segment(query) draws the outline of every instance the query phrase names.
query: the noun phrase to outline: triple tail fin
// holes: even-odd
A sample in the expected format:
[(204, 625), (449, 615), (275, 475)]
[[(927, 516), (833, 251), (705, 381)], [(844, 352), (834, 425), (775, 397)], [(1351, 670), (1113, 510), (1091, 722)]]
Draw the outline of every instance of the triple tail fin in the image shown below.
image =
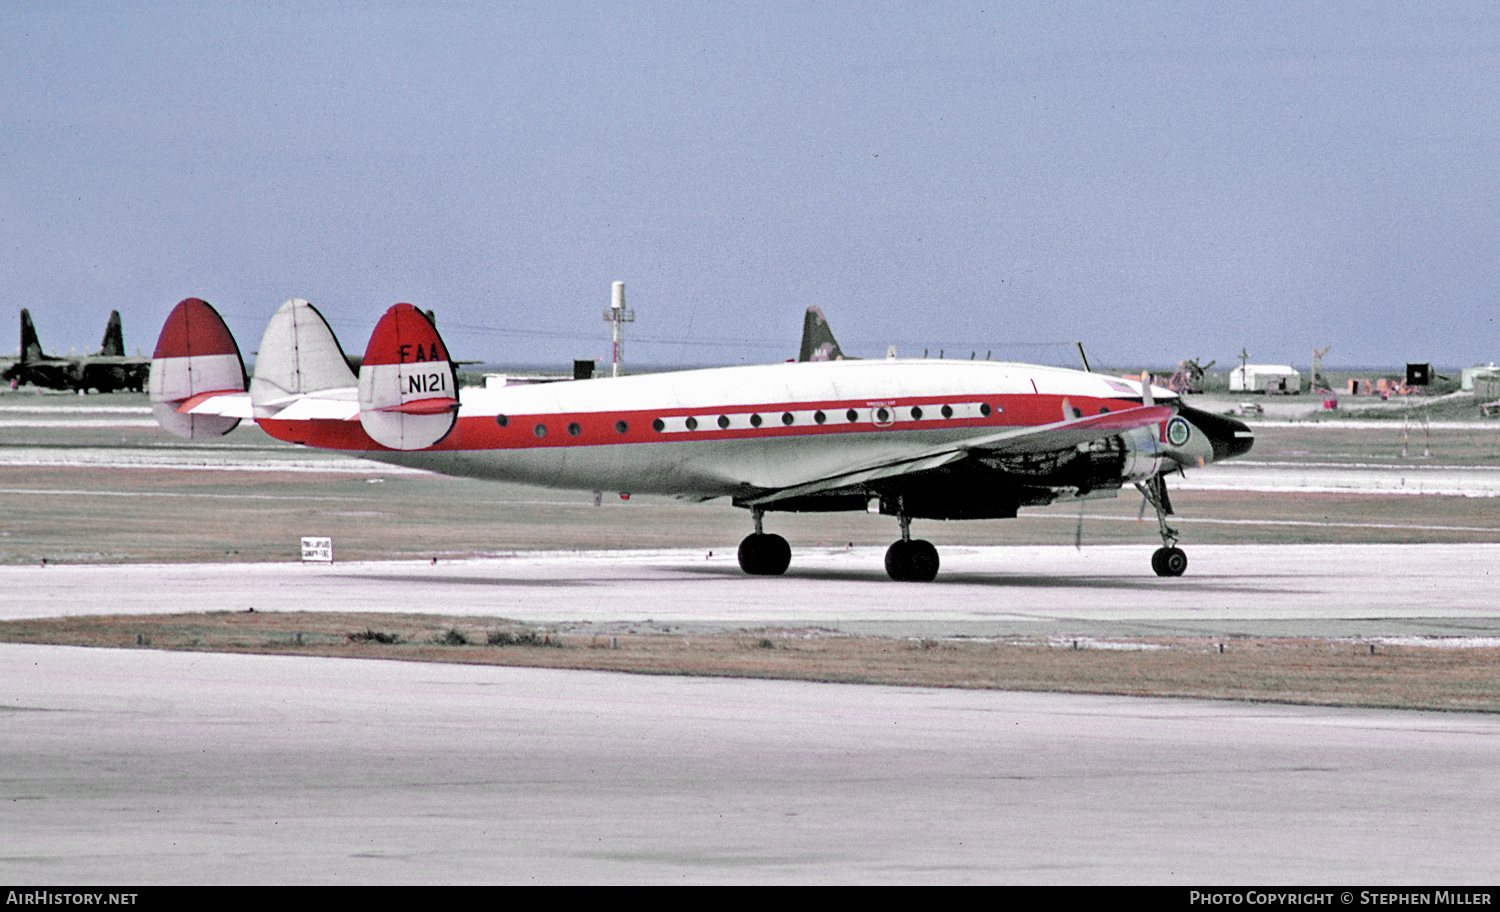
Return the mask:
[(421, 450), (439, 442), (455, 427), (458, 407), (456, 376), (449, 354), (430, 316), (405, 302), (392, 306), (378, 322), (364, 354), (358, 380), (359, 419), (369, 437), (384, 446), (399, 450)]
[[(335, 335), (322, 314), (308, 300), (292, 299), (283, 304), (272, 317), (262, 337), (256, 357), (255, 372), (249, 386), (254, 415), (257, 419), (280, 417), (290, 420), (300, 417), (353, 417), (357, 380)], [(334, 402), (348, 402), (347, 410), (334, 406), (331, 414), (328, 406)], [(294, 405), (299, 406), (295, 413), (280, 414)]]
[(101, 344), (99, 355), (109, 357), (124, 357), (126, 353), (123, 338), (122, 324), (118, 310), (112, 310), (110, 314)]
[(200, 299), (188, 297), (175, 306), (163, 327), (151, 363), (148, 387), (153, 411), (162, 427), (175, 435), (188, 438), (201, 438), (226, 434), (239, 424), (240, 416), (223, 414), (223, 408), (211, 413), (195, 410), (216, 398), (242, 394), (246, 388), (246, 375), (238, 346), (223, 319), (211, 305)]

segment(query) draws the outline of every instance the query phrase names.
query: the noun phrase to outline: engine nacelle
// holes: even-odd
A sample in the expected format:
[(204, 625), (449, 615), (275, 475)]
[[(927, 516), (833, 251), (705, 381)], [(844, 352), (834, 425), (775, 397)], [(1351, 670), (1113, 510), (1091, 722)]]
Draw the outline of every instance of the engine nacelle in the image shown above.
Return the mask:
[(1120, 465), (1118, 477), (1125, 483), (1134, 483), (1157, 474), (1160, 470), (1164, 454), (1160, 442), (1157, 425), (1129, 430), (1116, 438), (1109, 438), (1121, 442), (1123, 459)]
[(1129, 430), (1072, 447), (1043, 453), (979, 457), (980, 462), (1027, 486), (1076, 488), (1085, 491), (1097, 488), (1114, 488), (1150, 477), (1160, 470), (1163, 456), (1158, 427), (1154, 425)]

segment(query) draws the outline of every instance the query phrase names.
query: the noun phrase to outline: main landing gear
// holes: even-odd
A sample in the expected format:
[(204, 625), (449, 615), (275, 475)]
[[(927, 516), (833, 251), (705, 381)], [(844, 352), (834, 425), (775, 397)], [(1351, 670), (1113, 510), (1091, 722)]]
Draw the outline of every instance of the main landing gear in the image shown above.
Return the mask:
[[(899, 581), (928, 582), (936, 577), (939, 567), (939, 557), (936, 548), (928, 541), (910, 538), (910, 518), (900, 515), (901, 539), (890, 546), (885, 557), (885, 568), (891, 579)], [(757, 509), (752, 512), (756, 531), (743, 539), (738, 548), (738, 560), (743, 572), (752, 575), (777, 576), (788, 570), (791, 558), (791, 548), (782, 536), (763, 532), (763, 511)]]
[(1178, 539), (1176, 531), (1167, 524), (1166, 517), (1173, 514), (1164, 479), (1160, 474), (1136, 484), (1145, 499), (1156, 511), (1163, 547), (1154, 552), (1151, 560), (1152, 568), (1159, 577), (1181, 577), (1186, 570), (1187, 558), (1182, 549), (1176, 547)]
[(791, 558), (791, 549), (786, 540), (779, 535), (763, 533), (763, 511), (757, 509), (752, 512), (756, 531), (741, 541), (738, 551), (738, 561), (743, 571), (749, 575), (781, 576), (788, 568)]
[(885, 568), (891, 579), (898, 581), (927, 582), (935, 578), (939, 568), (939, 558), (937, 550), (929, 541), (910, 538), (910, 519), (902, 513), (899, 518), (902, 538), (890, 546), (885, 557)]

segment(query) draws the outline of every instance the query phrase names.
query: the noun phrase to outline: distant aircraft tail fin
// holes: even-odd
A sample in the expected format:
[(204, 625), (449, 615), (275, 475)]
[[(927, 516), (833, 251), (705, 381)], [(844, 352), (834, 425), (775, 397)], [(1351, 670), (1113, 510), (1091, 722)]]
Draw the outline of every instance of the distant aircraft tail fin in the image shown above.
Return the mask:
[(126, 353), (123, 338), (122, 325), (120, 315), (117, 310), (112, 310), (110, 314), (101, 344), (99, 355), (109, 357), (125, 357)]
[(800, 351), (798, 361), (820, 361), (843, 360), (845, 357), (833, 335), (826, 318), (821, 309), (816, 306), (811, 306), (806, 310)]
[(261, 419), (273, 417), (290, 405), (311, 394), (345, 391), (349, 402), (353, 400), (357, 380), (337, 339), (323, 315), (309, 302), (294, 298), (283, 304), (272, 317), (262, 337), (256, 356), (255, 372), (250, 384), (250, 395), (255, 417)]
[(456, 376), (447, 350), (430, 316), (407, 303), (392, 306), (377, 324), (365, 352), (359, 372), (358, 395), (360, 421), (369, 437), (386, 447), (401, 450), (424, 449), (441, 441), (455, 426), (458, 406)]
[(19, 360), (22, 364), (42, 360), (43, 354), (31, 316), (28, 309), (23, 308), (20, 313), (20, 341)]
[(238, 346), (224, 321), (213, 307), (201, 299), (188, 298), (176, 305), (163, 327), (152, 360), (148, 385), (153, 411), (162, 427), (175, 435), (188, 438), (201, 438), (226, 434), (240, 423), (241, 417), (223, 414), (224, 409), (205, 411), (211, 400), (242, 394), (246, 388), (245, 370)]

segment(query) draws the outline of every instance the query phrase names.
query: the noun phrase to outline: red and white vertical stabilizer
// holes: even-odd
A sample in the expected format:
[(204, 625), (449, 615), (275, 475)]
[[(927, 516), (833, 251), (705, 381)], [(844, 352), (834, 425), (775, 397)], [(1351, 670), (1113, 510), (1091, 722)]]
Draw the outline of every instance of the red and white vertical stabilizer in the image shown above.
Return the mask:
[(255, 372), (250, 384), (250, 394), (256, 420), (279, 418), (286, 420), (314, 418), (353, 419), (357, 411), (356, 379), (333, 332), (320, 312), (306, 300), (292, 299), (283, 304), (272, 317), (262, 337), (256, 357)]
[(421, 450), (442, 440), (455, 425), (458, 405), (455, 373), (445, 346), (431, 320), (413, 305), (402, 303), (392, 306), (377, 324), (364, 355), (359, 374), (358, 395), (361, 422), (368, 436), (382, 445), (397, 450)]
[(244, 365), (237, 344), (224, 321), (211, 305), (201, 299), (189, 298), (180, 302), (170, 313), (158, 339), (149, 373), (149, 392), (153, 410), (162, 428), (182, 438), (201, 438), (226, 434), (249, 414)]

